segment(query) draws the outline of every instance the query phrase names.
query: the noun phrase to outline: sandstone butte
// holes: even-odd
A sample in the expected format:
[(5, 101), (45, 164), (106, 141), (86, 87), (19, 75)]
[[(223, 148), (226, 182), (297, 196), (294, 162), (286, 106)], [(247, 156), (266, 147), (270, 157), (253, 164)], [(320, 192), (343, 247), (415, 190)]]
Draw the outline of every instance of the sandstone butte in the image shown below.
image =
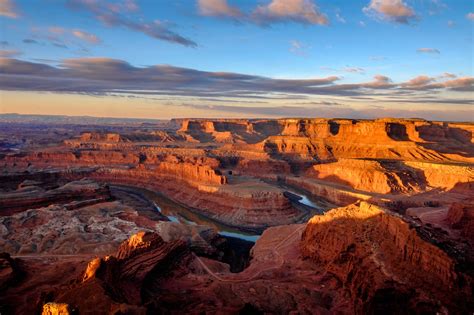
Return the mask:
[[(40, 133), (14, 128), (18, 134), (2, 134), (3, 138), (26, 137), (17, 150), (11, 150), (7, 140), (0, 150), (0, 273), (0, 313), (87, 314), (207, 313), (216, 314), (262, 313), (341, 314), (472, 314), (474, 310), (473, 281), (474, 267), (474, 163), (473, 124), (387, 118), (375, 120), (323, 119), (175, 119), (165, 125), (97, 126), (88, 130), (80, 126), (49, 126), (46, 140)], [(217, 233), (226, 227), (244, 233), (263, 233), (254, 245)], [(51, 139), (57, 129), (72, 135), (69, 139)]]

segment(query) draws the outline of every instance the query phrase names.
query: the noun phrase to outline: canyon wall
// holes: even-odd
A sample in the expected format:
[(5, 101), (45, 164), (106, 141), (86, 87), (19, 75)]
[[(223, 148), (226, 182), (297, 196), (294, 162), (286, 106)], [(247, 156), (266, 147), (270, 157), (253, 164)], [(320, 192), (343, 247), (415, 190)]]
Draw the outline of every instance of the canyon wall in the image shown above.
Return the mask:
[(307, 171), (308, 177), (313, 178), (321, 179), (349, 186), (355, 189), (364, 191), (387, 194), (390, 193), (402, 193), (419, 192), (425, 188), (425, 183), (422, 172), (407, 167), (401, 163), (370, 160), (346, 159), (340, 159), (336, 162), (328, 163), (314, 165), (311, 169)]
[(0, 192), (0, 216), (4, 216), (34, 208), (45, 207), (57, 203), (68, 204), (68, 208), (78, 207), (86, 204), (92, 204), (112, 200), (108, 187), (96, 183), (91, 181), (83, 180), (68, 183), (55, 189), (47, 190), (41, 188), (41, 182), (23, 182), (17, 190), (8, 192)]
[(472, 279), (467, 270), (458, 263), (459, 257), (453, 257), (436, 245), (433, 239), (427, 240), (420, 231), (421, 227), (381, 208), (364, 202), (341, 208), (334, 209), (321, 216), (315, 216), (309, 221), (302, 238), (301, 249), (304, 255), (317, 264), (322, 264), (330, 272), (335, 274), (350, 290), (357, 313), (376, 313), (388, 308), (397, 313), (409, 313), (417, 310), (424, 309), (429, 312), (442, 312), (446, 310), (455, 313), (461, 313), (473, 308)]
[(154, 170), (148, 170), (144, 168), (128, 169), (101, 168), (88, 176), (99, 181), (137, 186), (160, 191), (175, 201), (185, 205), (198, 212), (224, 224), (251, 231), (264, 229), (269, 226), (295, 222), (303, 215), (293, 207), (290, 202), (284, 195), (283, 190), (268, 186), (263, 183), (244, 183), (240, 185), (207, 185), (202, 182), (195, 182), (195, 185), (191, 185), (187, 182), (173, 180), (163, 176)]
[(404, 164), (414, 169), (422, 171), (423, 176), (426, 184), (434, 188), (451, 189), (460, 184), (464, 184), (474, 182), (474, 166), (471, 165), (455, 164), (427, 163), (423, 162), (405, 162)]

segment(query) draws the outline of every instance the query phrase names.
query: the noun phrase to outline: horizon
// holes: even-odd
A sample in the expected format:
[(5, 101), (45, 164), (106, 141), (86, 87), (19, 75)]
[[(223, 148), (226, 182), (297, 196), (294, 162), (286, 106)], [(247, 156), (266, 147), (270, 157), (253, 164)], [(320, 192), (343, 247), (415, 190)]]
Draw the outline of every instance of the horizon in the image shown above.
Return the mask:
[(341, 116), (341, 117), (336, 116), (332, 117), (307, 116), (281, 117), (267, 117), (243, 118), (221, 117), (214, 118), (210, 117), (191, 117), (193, 116), (185, 117), (173, 117), (164, 119), (158, 118), (123, 117), (100, 116), (80, 115), (41, 114), (30, 114), (8, 113), (0, 113), (0, 120), (6, 116), (15, 116), (21, 119), (28, 116), (31, 116), (39, 118), (47, 117), (68, 118), (74, 119), (79, 118), (107, 120), (133, 120), (141, 122), (154, 121), (190, 120), (201, 120), (222, 121), (227, 120), (231, 121), (242, 120), (252, 121), (261, 120), (312, 120), (320, 119), (325, 120), (352, 120), (361, 121), (365, 120), (370, 121), (398, 120), (403, 121), (419, 121), (434, 122), (474, 124), (473, 120), (431, 120), (419, 117), (386, 117), (382, 116), (375, 118), (353, 118)]
[(200, 118), (251, 118), (344, 117), (349, 119), (412, 118), (441, 121), (471, 121), (474, 98), (473, 42), (474, 8), (469, 1), (450, 2), (438, 0), (411, 1), (389, 0), (334, 1), (324, 0), (189, 0), (166, 3), (132, 0), (107, 1), (87, 0), (66, 0), (53, 3), (33, 3), (23, 0), (0, 0), (0, 20), (2, 24), (0, 47), (0, 114), (8, 113), (145, 119)]

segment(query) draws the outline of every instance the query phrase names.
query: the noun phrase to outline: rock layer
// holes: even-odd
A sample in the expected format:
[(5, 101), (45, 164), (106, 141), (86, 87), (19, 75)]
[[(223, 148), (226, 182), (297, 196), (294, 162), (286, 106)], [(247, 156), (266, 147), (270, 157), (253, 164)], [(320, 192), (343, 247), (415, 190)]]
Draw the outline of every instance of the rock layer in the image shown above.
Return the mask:
[(77, 208), (87, 204), (89, 205), (106, 201), (110, 201), (112, 198), (108, 189), (105, 185), (101, 185), (89, 180), (82, 180), (68, 183), (55, 189), (45, 190), (40, 187), (41, 183), (39, 182), (27, 185), (23, 182), (17, 190), (8, 192), (0, 193), (0, 217), (29, 209), (33, 209), (56, 204), (67, 204), (65, 207), (69, 209)]

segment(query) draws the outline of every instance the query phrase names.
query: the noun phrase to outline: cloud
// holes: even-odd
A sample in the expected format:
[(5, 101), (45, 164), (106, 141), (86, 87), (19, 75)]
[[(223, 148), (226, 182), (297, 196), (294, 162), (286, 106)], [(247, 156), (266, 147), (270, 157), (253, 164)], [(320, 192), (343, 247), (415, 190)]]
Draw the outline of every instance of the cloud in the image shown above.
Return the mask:
[(208, 16), (227, 17), (238, 18), (243, 16), (243, 14), (239, 8), (231, 6), (228, 4), (227, 0), (198, 0), (197, 4), (199, 12), (202, 15)]
[(93, 44), (97, 44), (101, 42), (101, 39), (96, 36), (96, 35), (80, 30), (77, 29), (72, 31), (72, 34), (76, 37), (80, 39)]
[(26, 75), (24, 76), (37, 75), (41, 76), (45, 75), (54, 74), (57, 69), (48, 65), (43, 64), (39, 63), (34, 63), (15, 59), (5, 58), (0, 58), (0, 66), (2, 78), (9, 75)]
[(189, 47), (195, 47), (198, 45), (193, 41), (184, 37), (169, 29), (167, 25), (161, 21), (157, 20), (150, 22), (144, 22), (139, 19), (135, 19), (125, 16), (120, 10), (116, 12), (110, 9), (110, 5), (104, 1), (100, 0), (69, 0), (68, 3), (73, 8), (90, 12), (98, 20), (110, 27), (122, 27), (133, 31), (142, 33), (153, 38)]
[(446, 72), (445, 72), (439, 76), (441, 77), (439, 78), (455, 78), (458, 77), (454, 74)]
[(450, 20), (449, 19), (447, 23), (448, 27), (450, 27), (451, 28), (455, 26), (456, 24), (454, 21)]
[(310, 47), (300, 41), (296, 40), (291, 40), (290, 43), (290, 47), (289, 51), (294, 54), (300, 56), (307, 56), (308, 50)]
[(403, 84), (402, 85), (402, 86), (407, 87), (418, 87), (427, 85), (427, 84), (432, 82), (434, 79), (424, 75), (421, 75), (414, 78)]
[(0, 16), (3, 16), (11, 18), (18, 18), (20, 15), (14, 3), (10, 0), (0, 0)]
[(49, 33), (59, 35), (64, 35), (62, 34), (66, 33), (66, 29), (62, 27), (52, 26), (54, 27), (49, 27), (48, 30)]
[(382, 56), (371, 56), (368, 58), (372, 61), (382, 61), (386, 59), (386, 57)]
[(123, 4), (123, 7), (129, 11), (137, 11), (139, 10), (139, 6), (136, 4), (135, 0), (125, 0)]
[(401, 0), (371, 0), (367, 7), (363, 7), (363, 12), (370, 16), (372, 16), (376, 18), (398, 23), (407, 24), (416, 17), (415, 11), (405, 3)]
[(23, 43), (30, 44), (39, 44), (39, 42), (33, 39), (23, 39)]
[(167, 95), (205, 97), (248, 98), (284, 98), (292, 99), (313, 95), (363, 97), (373, 97), (379, 95), (391, 95), (402, 98), (413, 99), (413, 91), (421, 92), (428, 91), (432, 96), (435, 90), (448, 90), (462, 92), (472, 91), (474, 84), (474, 78), (470, 77), (455, 78), (446, 80), (446, 77), (426, 78), (420, 76), (406, 82), (396, 83), (386, 76), (376, 75), (370, 82), (350, 83), (341, 83), (341, 78), (336, 76), (310, 79), (278, 79), (246, 74), (222, 72), (210, 72), (164, 65), (158, 65), (143, 67), (136, 67), (122, 60), (106, 58), (78, 58), (66, 59), (58, 63), (57, 67), (46, 64), (2, 57), (0, 61), (0, 89), (78, 93), (93, 95), (125, 94), (130, 95)]
[(9, 46), (9, 42), (7, 41), (0, 41), (0, 46)]
[(315, 3), (310, 0), (272, 0), (268, 5), (260, 5), (252, 12), (252, 18), (258, 23), (265, 25), (281, 22), (289, 22), (289, 21), (306, 24), (328, 25), (329, 21), (326, 15), (320, 12)]
[(388, 77), (383, 75), (375, 75), (373, 81), (366, 84), (365, 87), (378, 88), (390, 88), (395, 86), (392, 84), (392, 80)]
[(472, 77), (460, 77), (462, 78), (458, 78), (446, 81), (433, 84), (427, 86), (431, 89), (448, 88), (452, 90), (461, 91), (471, 92), (471, 94), (474, 90), (474, 78)]
[(474, 21), (474, 12), (471, 12), (467, 14), (466, 17), (468, 19), (472, 21)]
[[(474, 77), (462, 77), (458, 78), (454, 75), (449, 73), (444, 73), (437, 77), (430, 77), (423, 75), (418, 76), (400, 85), (403, 88), (412, 89), (420, 91), (426, 90), (447, 89), (454, 91), (461, 91), (470, 92), (474, 91)], [(448, 79), (450, 80), (443, 80)]]
[[(224, 17), (231, 18), (240, 22), (244, 22), (253, 23), (262, 26), (266, 26), (277, 23), (283, 23), (292, 22), (304, 24), (321, 25), (328, 25), (329, 21), (326, 15), (320, 12), (318, 7), (313, 0), (266, 0), (266, 3), (258, 6), (248, 12), (244, 12), (236, 6), (229, 5), (228, 0), (197, 0), (197, 5), (199, 13), (206, 16)], [(340, 22), (345, 21), (344, 18), (337, 13), (336, 16)]]
[(135, 0), (123, 0), (123, 1), (115, 3), (110, 3), (106, 4), (108, 9), (113, 12), (118, 13), (134, 12), (139, 11), (139, 7)]
[(361, 74), (365, 73), (365, 69), (360, 67), (346, 66), (342, 68), (338, 68), (338, 69), (325, 66), (321, 66), (320, 69), (324, 71), (336, 72), (340, 72), (357, 73)]
[(338, 22), (345, 24), (346, 22), (345, 18), (341, 16), (339, 12), (336, 12), (336, 18)]
[(432, 48), (420, 48), (416, 50), (418, 51), (416, 52), (421, 53), (436, 54), (440, 54), (440, 51), (438, 49)]
[(361, 74), (365, 73), (365, 69), (358, 67), (352, 67), (346, 66), (346, 67), (342, 69), (346, 72), (353, 73), (359, 73)]
[(22, 54), (20, 51), (16, 50), (0, 50), (0, 57), (3, 58), (10, 58), (18, 56)]
[(65, 44), (57, 43), (52, 43), (52, 45), (56, 47), (61, 48), (67, 49), (68, 48)]
[(434, 15), (442, 13), (449, 7), (440, 0), (432, 0), (429, 3), (430, 8), (428, 12), (430, 16), (431, 15)]
[[(56, 26), (51, 26), (46, 28), (42, 28), (36, 27), (32, 29), (33, 37), (43, 39), (47, 41), (52, 45), (58, 47), (65, 48), (69, 45), (70, 46), (78, 46), (82, 48), (81, 42), (85, 42), (91, 44), (98, 44), (103, 41), (97, 36), (93, 34), (83, 30), (79, 29), (72, 29)], [(80, 42), (72, 40), (77, 38)]]

